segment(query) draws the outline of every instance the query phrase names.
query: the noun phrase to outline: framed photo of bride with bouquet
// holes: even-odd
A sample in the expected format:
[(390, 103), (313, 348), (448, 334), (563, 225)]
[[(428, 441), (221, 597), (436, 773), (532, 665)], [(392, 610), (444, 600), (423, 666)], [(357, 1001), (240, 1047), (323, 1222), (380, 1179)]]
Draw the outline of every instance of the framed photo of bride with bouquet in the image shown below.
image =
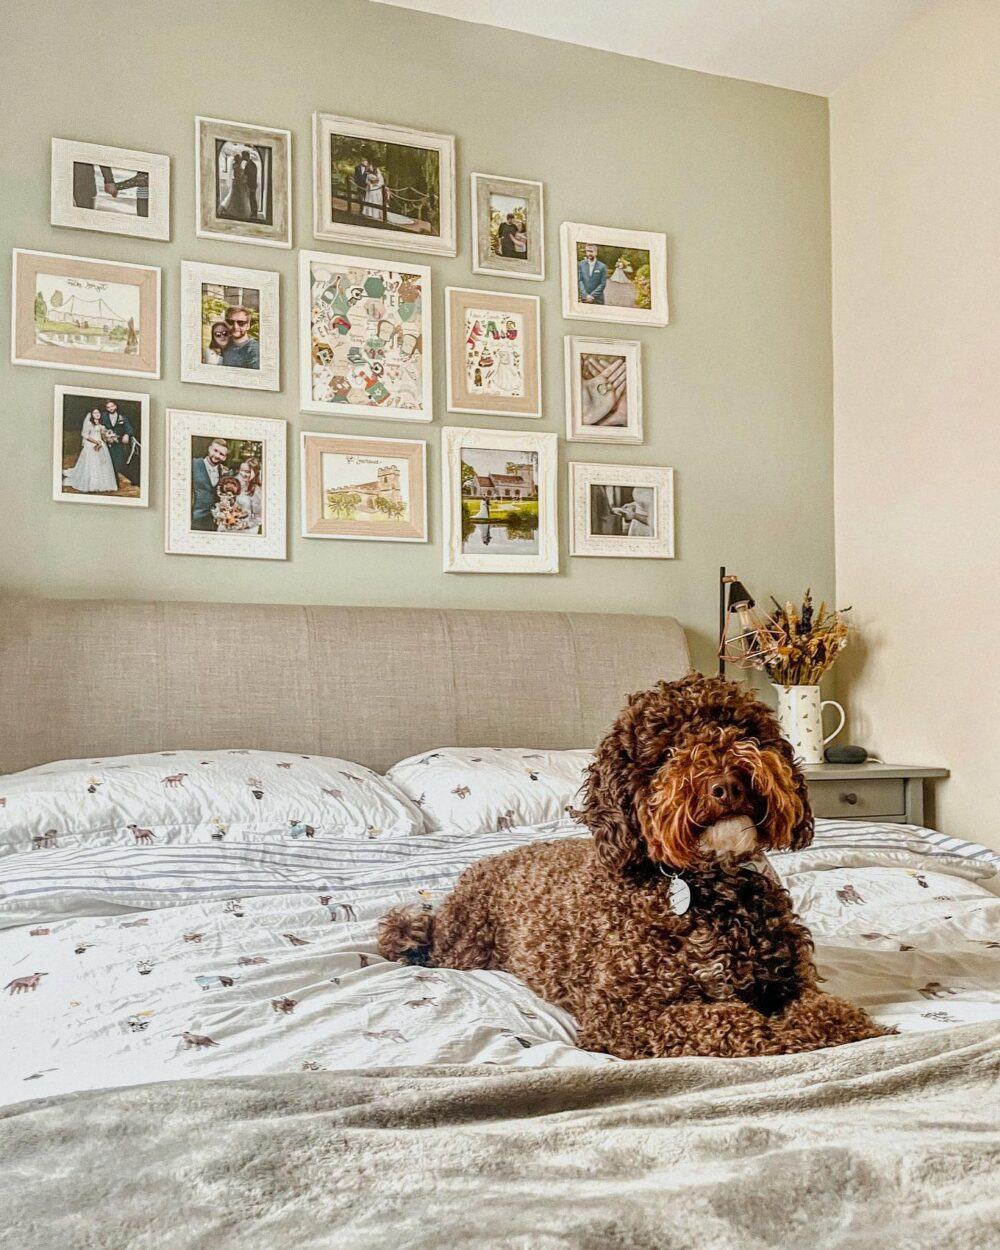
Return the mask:
[(149, 398), (147, 394), (73, 387), (56, 386), (54, 398), (53, 446), (53, 499), (59, 502), (107, 504), (119, 506), (147, 507), (149, 503), (147, 446), (149, 419)]

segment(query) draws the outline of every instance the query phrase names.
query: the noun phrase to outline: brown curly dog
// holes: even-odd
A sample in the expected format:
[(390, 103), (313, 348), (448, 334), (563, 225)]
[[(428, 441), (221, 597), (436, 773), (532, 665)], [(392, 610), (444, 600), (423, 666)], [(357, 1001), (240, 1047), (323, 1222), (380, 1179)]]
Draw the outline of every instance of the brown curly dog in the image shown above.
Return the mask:
[(468, 868), (436, 914), (400, 907), (381, 920), (378, 946), (384, 957), (459, 969), (503, 969), (576, 1017), (578, 1046), (626, 1058), (691, 1055), (742, 1056), (804, 1051), (886, 1034), (862, 1009), (818, 990), (810, 933), (793, 913), (788, 895), (761, 855), (764, 850), (802, 849), (813, 839), (813, 822), (803, 778), (770, 710), (734, 682), (694, 675), (633, 695), (598, 749), (588, 772), (580, 817), (593, 839), (540, 842), (483, 860)]

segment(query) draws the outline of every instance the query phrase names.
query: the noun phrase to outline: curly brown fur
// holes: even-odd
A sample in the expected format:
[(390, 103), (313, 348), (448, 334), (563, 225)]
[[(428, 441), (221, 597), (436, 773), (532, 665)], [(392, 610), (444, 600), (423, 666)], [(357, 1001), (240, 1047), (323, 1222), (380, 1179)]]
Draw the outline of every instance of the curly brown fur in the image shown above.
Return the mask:
[[(767, 849), (801, 849), (812, 839), (813, 823), (804, 780), (771, 712), (739, 685), (694, 675), (633, 695), (594, 755), (579, 816), (594, 836), (587, 840), (537, 843), (480, 861), (467, 869), (435, 915), (404, 907), (386, 915), (380, 927), (380, 951), (388, 958), (427, 958), (435, 965), (463, 969), (502, 968), (577, 1018), (579, 1046), (627, 1058), (691, 1055), (744, 1056), (802, 1051), (885, 1034), (861, 1009), (818, 990), (810, 934), (794, 914), (787, 893), (775, 880), (747, 866), (751, 857)], [(666, 874), (681, 873), (691, 892), (691, 907), (680, 917), (670, 907)]]

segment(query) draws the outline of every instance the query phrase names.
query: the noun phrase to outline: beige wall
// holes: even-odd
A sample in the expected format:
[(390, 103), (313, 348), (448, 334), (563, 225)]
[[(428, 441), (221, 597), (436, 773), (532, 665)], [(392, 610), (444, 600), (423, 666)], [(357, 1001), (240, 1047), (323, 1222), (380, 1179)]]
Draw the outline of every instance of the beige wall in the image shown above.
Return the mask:
[[(53, 383), (101, 384), (97, 377), (0, 364), (4, 431), (0, 465), (0, 588), (52, 595), (456, 606), (674, 613), (691, 629), (696, 658), (710, 664), (717, 565), (728, 562), (760, 593), (797, 594), (809, 583), (828, 596), (833, 584), (831, 353), (827, 107), (822, 99), (353, 0), (260, 0), (220, 11), (198, 0), (127, 4), (114, 12), (98, 0), (62, 0), (36, 5), (7, 5), (0, 115), (13, 164), (2, 180), (1, 256), (14, 245), (164, 266), (164, 378), (148, 385), (153, 397), (152, 507), (147, 511), (54, 504), (50, 498), (50, 426)], [(290, 128), (294, 136), (294, 244), (339, 250), (311, 239), (310, 119), (314, 108), (454, 133), (458, 136), (459, 256), (430, 260), (434, 276), (436, 422), (429, 427), (302, 416), (297, 412), (294, 253), (194, 238), (193, 116), (198, 113)], [(618, 449), (560, 444), (561, 571), (558, 576), (445, 575), (441, 570), (439, 442), (441, 423), (517, 428), (517, 420), (450, 416), (444, 408), (443, 290), (446, 283), (527, 291), (543, 297), (543, 419), (520, 428), (563, 432), (562, 336), (598, 329), (560, 318), (557, 227), (566, 218), (668, 232), (672, 323), (668, 328), (622, 327), (645, 345), (646, 444)], [(166, 405), (287, 418), (290, 424), (290, 559), (286, 564), (164, 555), (163, 415)], [(432, 542), (428, 546), (312, 541), (298, 538), (298, 431), (323, 428), (430, 440)], [(179, 383), (179, 279), (181, 258), (281, 270), (283, 303), (282, 392), (273, 395)], [(49, 139), (54, 135), (168, 153), (173, 163), (172, 242), (161, 244), (49, 226)], [(673, 465), (677, 471), (677, 559), (671, 562), (567, 557), (566, 453), (573, 459)], [(473, 276), (469, 265), (468, 174), (474, 170), (541, 179), (546, 187), (548, 281), (534, 285)], [(126, 378), (108, 378), (106, 385), (136, 389)]]
[(854, 603), (864, 645), (846, 654), (840, 689), (848, 688), (851, 735), (893, 761), (947, 765), (954, 776), (937, 788), (937, 816), (945, 831), (1000, 846), (1000, 614), (996, 600), (1000, 566), (1000, 352), (998, 207), (1000, 203), (1000, 7), (995, 0), (959, 0), (941, 4), (905, 31), (893, 46), (837, 92), (830, 101), (833, 228), (837, 581), (839, 601)]

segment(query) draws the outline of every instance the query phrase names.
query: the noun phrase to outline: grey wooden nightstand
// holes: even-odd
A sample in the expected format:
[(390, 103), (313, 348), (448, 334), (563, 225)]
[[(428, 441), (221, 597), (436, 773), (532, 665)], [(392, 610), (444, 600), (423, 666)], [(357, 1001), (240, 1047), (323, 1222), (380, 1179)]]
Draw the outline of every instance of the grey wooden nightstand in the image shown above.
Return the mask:
[(949, 775), (948, 769), (869, 763), (854, 765), (824, 764), (802, 766), (814, 815), (825, 818), (866, 819), (924, 824), (924, 780), (944, 778)]

